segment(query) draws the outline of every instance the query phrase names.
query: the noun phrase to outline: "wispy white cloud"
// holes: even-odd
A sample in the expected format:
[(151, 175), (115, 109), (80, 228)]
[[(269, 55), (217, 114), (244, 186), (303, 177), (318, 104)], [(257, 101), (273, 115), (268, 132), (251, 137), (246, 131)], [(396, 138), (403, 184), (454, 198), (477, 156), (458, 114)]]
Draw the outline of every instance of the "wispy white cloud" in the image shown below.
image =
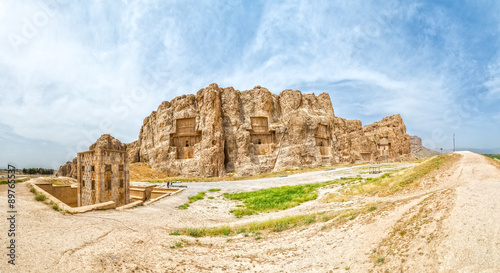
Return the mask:
[(497, 61), (499, 62), (489, 65), (488, 70), (489, 73), (488, 78), (484, 85), (487, 89), (487, 93), (485, 94), (486, 98), (491, 99), (500, 99), (500, 61)]
[[(68, 155), (89, 143), (101, 133), (111, 133), (124, 141), (133, 141), (137, 136), (143, 119), (163, 101), (185, 93), (193, 93), (213, 82), (243, 90), (261, 84), (277, 94), (288, 87), (308, 92), (329, 92), (337, 115), (371, 122), (390, 114), (401, 113), (411, 133), (432, 139), (437, 127), (446, 133), (482, 118), (489, 119), (496, 113), (490, 102), (500, 98), (498, 65), (480, 52), (496, 53), (497, 47), (491, 45), (493, 29), (484, 30), (496, 16), (497, 6), (478, 7), (420, 1), (413, 3), (398, 1), (369, 2), (363, 1), (343, 1), (335, 4), (330, 1), (251, 1), (191, 1), (86, 1), (81, 3), (59, 0), (46, 4), (36, 1), (2, 1), (0, 6), (0, 81), (2, 98), (0, 106), (4, 134), (22, 135), (28, 140), (52, 141), (67, 148)], [(478, 86), (485, 89), (489, 99), (471, 94)], [(23, 29), (31, 23), (36, 31), (23, 35)], [(466, 17), (475, 12), (482, 17), (474, 21)], [(22, 38), (16, 48), (11, 41), (17, 35)], [(465, 106), (468, 100), (474, 100), (473, 107)], [(449, 117), (459, 115), (460, 123)], [(481, 78), (486, 70), (489, 77)], [(42, 22), (44, 12), (48, 20)]]

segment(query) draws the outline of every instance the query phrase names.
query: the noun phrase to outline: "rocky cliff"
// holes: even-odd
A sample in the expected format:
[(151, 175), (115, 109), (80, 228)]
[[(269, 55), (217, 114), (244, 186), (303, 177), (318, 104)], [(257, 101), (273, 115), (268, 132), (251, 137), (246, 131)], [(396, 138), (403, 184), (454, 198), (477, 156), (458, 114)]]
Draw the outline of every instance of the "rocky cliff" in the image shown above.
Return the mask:
[(61, 177), (59, 176), (66, 177), (71, 177), (76, 179), (77, 177), (76, 169), (77, 163), (77, 157), (76, 157), (71, 161), (67, 161), (65, 164), (61, 166), (56, 174), (56, 176)]
[(164, 102), (144, 120), (138, 140), (127, 145), (130, 162), (147, 162), (153, 167), (174, 176), (222, 176), (233, 172), (241, 176), (280, 170), (287, 168), (324, 166), (340, 163), (394, 161), (410, 154), (410, 138), (406, 133), (406, 128), (400, 115), (391, 116), (373, 124), (363, 126), (359, 120), (346, 120), (335, 116), (330, 97), (325, 93), (318, 95), (302, 93), (296, 90), (284, 90), (278, 96), (265, 88), (257, 86), (250, 90), (240, 92), (231, 87), (221, 88), (214, 83), (207, 87), (198, 91), (196, 95), (185, 95)]
[(416, 136), (410, 136), (411, 146), (411, 156), (419, 159), (424, 158), (435, 156), (440, 154), (439, 152), (432, 150), (431, 150), (427, 148), (422, 145), (422, 140), (420, 137)]
[[(89, 146), (89, 150), (94, 150), (98, 148), (115, 150), (126, 151), (127, 149), (127, 145), (122, 143), (117, 139), (108, 134), (104, 134), (93, 144)], [(72, 161), (68, 161), (63, 165), (59, 169), (55, 176), (71, 177), (76, 179), (77, 177), (76, 168), (77, 170), (77, 156)]]

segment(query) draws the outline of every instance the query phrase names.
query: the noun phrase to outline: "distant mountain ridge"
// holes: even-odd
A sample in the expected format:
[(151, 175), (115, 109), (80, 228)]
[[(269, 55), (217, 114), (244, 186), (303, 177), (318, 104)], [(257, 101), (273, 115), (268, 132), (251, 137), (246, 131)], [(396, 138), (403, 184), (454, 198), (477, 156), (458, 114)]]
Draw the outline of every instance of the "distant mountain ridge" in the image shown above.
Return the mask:
[[(457, 150), (455, 151), (469, 151), (480, 154), (500, 154), (500, 148), (464, 148), (460, 147), (455, 149)], [(453, 149), (443, 149), (443, 153), (453, 152)]]
[(471, 151), (475, 153), (482, 154), (500, 154), (500, 148), (482, 148), (484, 149), (476, 148), (458, 148), (455, 150), (460, 151)]

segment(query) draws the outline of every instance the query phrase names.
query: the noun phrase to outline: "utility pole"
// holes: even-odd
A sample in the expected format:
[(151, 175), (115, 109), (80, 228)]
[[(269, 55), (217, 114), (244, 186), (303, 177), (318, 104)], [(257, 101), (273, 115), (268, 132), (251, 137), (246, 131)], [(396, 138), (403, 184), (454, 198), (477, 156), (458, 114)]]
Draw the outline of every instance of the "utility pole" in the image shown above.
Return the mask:
[(455, 134), (453, 134), (453, 152), (455, 152)]

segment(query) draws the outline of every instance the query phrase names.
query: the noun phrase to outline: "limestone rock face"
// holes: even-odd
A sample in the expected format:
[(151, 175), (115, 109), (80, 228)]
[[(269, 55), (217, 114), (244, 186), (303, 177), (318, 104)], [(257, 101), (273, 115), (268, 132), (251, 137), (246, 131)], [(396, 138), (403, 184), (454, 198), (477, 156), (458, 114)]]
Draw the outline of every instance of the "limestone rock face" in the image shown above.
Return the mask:
[(400, 115), (396, 115), (390, 116), (372, 124), (363, 127), (363, 131), (366, 137), (373, 140), (376, 145), (379, 155), (379, 160), (385, 161), (390, 160), (396, 160), (408, 155), (411, 153), (410, 144), (410, 137), (406, 132), (406, 127)]
[(357, 120), (346, 120), (335, 116), (329, 94), (323, 93), (317, 96), (313, 94), (304, 94), (296, 90), (285, 90), (277, 95), (260, 86), (241, 92), (231, 87), (221, 88), (214, 84), (198, 91), (196, 95), (185, 95), (174, 98), (171, 102), (165, 101), (145, 119), (137, 141), (127, 145), (130, 162), (147, 162), (154, 168), (175, 176), (223, 176), (230, 172), (241, 176), (292, 168), (323, 166), (344, 162), (350, 163), (361, 162), (394, 161), (410, 153), (410, 138), (406, 133), (406, 128), (400, 115), (391, 116), (373, 124), (364, 126)]
[(438, 152), (427, 148), (422, 145), (422, 140), (420, 137), (416, 136), (410, 136), (411, 146), (411, 156), (420, 159), (435, 156), (441, 154)]
[(127, 149), (127, 145), (122, 143), (117, 139), (108, 134), (104, 134), (93, 144), (89, 146), (89, 150), (94, 150), (98, 148), (105, 149), (115, 150), (126, 151)]
[[(128, 146), (122, 143), (117, 139), (108, 134), (105, 134), (98, 138), (96, 142), (89, 146), (89, 150), (94, 150), (98, 148), (114, 150), (126, 151)], [(68, 177), (77, 178), (77, 156), (72, 161), (68, 161), (63, 165), (59, 169), (56, 176), (63, 176)], [(139, 161), (137, 157), (133, 159), (137, 159), (137, 161), (132, 161), (135, 162)], [(131, 153), (129, 149), (129, 156)]]
[(76, 179), (77, 174), (76, 171), (77, 162), (77, 158), (75, 157), (72, 161), (68, 161), (63, 165), (61, 166), (56, 174), (56, 176), (71, 177)]
[(126, 144), (126, 147), (128, 151), (129, 161), (132, 162), (141, 162), (139, 152), (140, 150), (139, 143), (138, 141), (134, 141), (134, 142)]

